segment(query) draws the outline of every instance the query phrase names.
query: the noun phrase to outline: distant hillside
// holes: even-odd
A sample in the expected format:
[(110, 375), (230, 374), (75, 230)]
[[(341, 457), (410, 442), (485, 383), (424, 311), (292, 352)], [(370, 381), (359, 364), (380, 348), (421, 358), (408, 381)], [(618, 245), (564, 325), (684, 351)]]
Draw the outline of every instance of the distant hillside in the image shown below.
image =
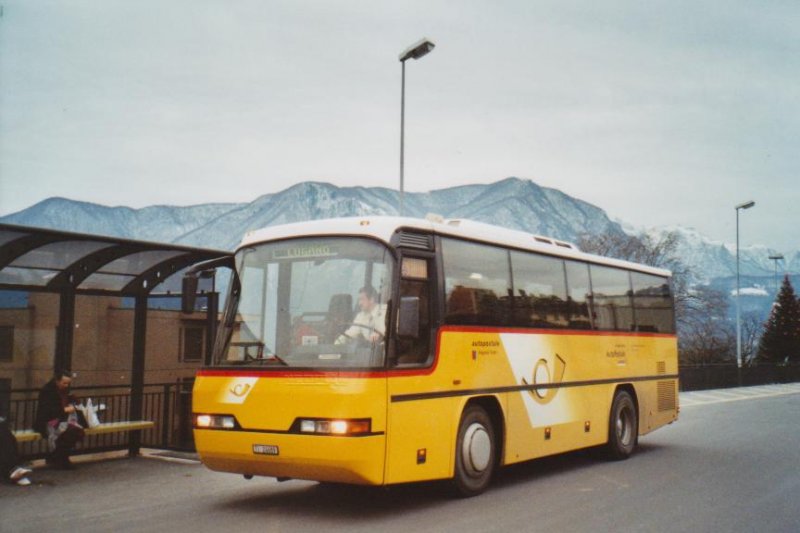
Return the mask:
[[(710, 239), (696, 230), (677, 226), (653, 228), (644, 231), (656, 239), (668, 232), (676, 232), (680, 238), (678, 253), (682, 261), (691, 267), (697, 282), (710, 283), (712, 279), (731, 277), (736, 275), (736, 251), (735, 246)], [(769, 257), (777, 252), (762, 245), (742, 246), (740, 257), (740, 271), (743, 276), (773, 276), (775, 264)], [(778, 263), (779, 273), (786, 271), (794, 273), (800, 272), (800, 251), (785, 253), (785, 260)]]
[(21, 211), (0, 218), (0, 222), (110, 236), (161, 242), (174, 242), (183, 235), (235, 208), (237, 204), (205, 204), (184, 207), (168, 206), (153, 206), (137, 209), (121, 206), (112, 207), (57, 197), (49, 198)]
[[(153, 206), (137, 209), (122, 206), (112, 207), (60, 198), (50, 198), (19, 212), (0, 218), (0, 222), (199, 246), (233, 249), (247, 231), (277, 224), (330, 217), (397, 214), (398, 194), (389, 188), (341, 187), (319, 182), (303, 182), (276, 193), (263, 195), (248, 203), (234, 204), (204, 204), (193, 206)], [(448, 218), (467, 218), (571, 241), (584, 233), (623, 232), (623, 227), (612, 219), (600, 208), (552, 188), (542, 187), (529, 180), (509, 178), (494, 183), (446, 188), (423, 193), (406, 193), (406, 216), (424, 217), (428, 213), (436, 213)], [(654, 228), (646, 231), (656, 237), (667, 231), (677, 231), (681, 237), (680, 257), (694, 272), (696, 282), (706, 283), (735, 275), (735, 250), (725, 244), (711, 240), (694, 230), (677, 226), (670, 228)], [(773, 271), (773, 263), (767, 258), (774, 252), (762, 246), (742, 248), (742, 274), (761, 280), (766, 285)], [(785, 253), (787, 258), (785, 268), (793, 272), (800, 272), (800, 252)]]
[[(233, 249), (246, 231), (277, 224), (332, 217), (397, 214), (397, 192), (386, 188), (338, 187), (327, 183), (303, 182), (278, 193), (263, 195), (246, 204), (204, 204), (186, 207), (154, 206), (138, 209), (126, 207), (111, 207), (60, 198), (50, 198), (19, 212), (0, 218), (1, 222), (142, 239)], [(450, 218), (468, 218), (567, 240), (575, 240), (578, 235), (588, 231), (594, 233), (606, 231), (622, 232), (620, 225), (610, 220), (602, 209), (553, 189), (541, 187), (528, 180), (510, 178), (487, 185), (472, 185), (435, 190), (427, 193), (407, 193), (405, 199), (405, 215), (422, 217), (431, 212)]]

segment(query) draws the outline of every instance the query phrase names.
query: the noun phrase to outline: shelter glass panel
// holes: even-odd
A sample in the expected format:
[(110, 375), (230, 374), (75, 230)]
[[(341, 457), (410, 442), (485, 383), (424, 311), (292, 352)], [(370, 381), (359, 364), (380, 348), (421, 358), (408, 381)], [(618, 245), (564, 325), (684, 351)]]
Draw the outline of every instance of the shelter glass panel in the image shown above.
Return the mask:
[(190, 313), (183, 313), (180, 294), (151, 296), (147, 300), (148, 310), (147, 314), (145, 383), (168, 383), (191, 378), (204, 360), (209, 336), (207, 308), (208, 300), (206, 296), (198, 296), (196, 310)]
[[(123, 299), (118, 296), (91, 296), (78, 294), (75, 300), (75, 324), (72, 349), (72, 370), (77, 373), (74, 386), (100, 385), (110, 385), (129, 386), (131, 381), (134, 310), (123, 305)], [(158, 357), (157, 353), (151, 353), (151, 357)], [(147, 333), (159, 334), (155, 331)]]
[(87, 278), (79, 285), (78, 289), (90, 289), (101, 290), (118, 291), (123, 288), (135, 278), (135, 275), (119, 274), (113, 274), (99, 273), (99, 272), (91, 275)]
[(150, 251), (137, 252), (115, 260), (102, 267), (99, 272), (107, 274), (120, 274), (137, 275), (151, 268), (161, 262), (186, 254), (188, 252), (171, 250), (169, 251), (160, 250)]
[(44, 286), (56, 276), (61, 271), (48, 269), (30, 268), (25, 267), (19, 268), (10, 266), (0, 270), (0, 284), (15, 285)]
[(20, 238), (26, 236), (27, 234), (20, 232), (9, 230), (0, 230), (0, 246), (5, 245), (5, 244)]
[(61, 241), (48, 244), (34, 249), (19, 257), (11, 263), (11, 266), (56, 269), (63, 269), (92, 253), (113, 246), (113, 244), (104, 242), (86, 241)]
[(0, 290), (0, 326), (7, 329), (13, 329), (13, 335), (7, 340), (10, 344), (6, 348), (11, 350), (10, 359), (0, 361), (0, 379), (9, 379), (14, 389), (23, 388), (38, 388), (51, 378), (55, 351), (56, 329), (58, 323), (59, 295), (54, 293), (19, 291)]

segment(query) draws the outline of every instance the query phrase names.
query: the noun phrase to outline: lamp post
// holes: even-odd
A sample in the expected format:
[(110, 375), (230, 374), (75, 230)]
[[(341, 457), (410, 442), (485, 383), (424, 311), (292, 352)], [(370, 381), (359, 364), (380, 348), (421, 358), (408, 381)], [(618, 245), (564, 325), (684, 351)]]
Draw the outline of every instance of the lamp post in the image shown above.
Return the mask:
[(427, 38), (423, 38), (409, 47), (399, 55), (399, 60), (402, 66), (401, 91), (400, 156), (400, 178), (399, 201), (399, 214), (402, 216), (404, 212), (404, 125), (405, 103), (405, 62), (409, 59), (418, 59), (426, 55), (433, 50), (435, 44)]
[(753, 207), (756, 203), (753, 201), (749, 201), (735, 206), (736, 214), (736, 346), (737, 368), (741, 369), (742, 365), (741, 354), (741, 331), (740, 308), (740, 274), (739, 231), (739, 211)]
[(775, 255), (769, 255), (769, 259), (774, 261), (775, 274), (774, 275), (776, 296), (778, 292), (778, 269), (777, 265), (779, 260), (783, 260), (784, 256), (781, 254), (777, 254)]

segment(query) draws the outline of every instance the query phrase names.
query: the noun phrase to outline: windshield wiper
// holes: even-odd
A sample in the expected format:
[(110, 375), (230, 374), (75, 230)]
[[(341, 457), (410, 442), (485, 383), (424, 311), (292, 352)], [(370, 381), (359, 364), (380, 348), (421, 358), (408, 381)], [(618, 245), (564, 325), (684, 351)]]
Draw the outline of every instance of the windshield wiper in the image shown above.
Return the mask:
[(265, 361), (274, 360), (278, 362), (282, 365), (285, 366), (289, 366), (289, 365), (286, 361), (276, 354), (268, 354), (268, 356), (262, 360)]
[(287, 362), (279, 356), (275, 354), (270, 354), (265, 357), (261, 358), (255, 358), (249, 357), (243, 360), (233, 361), (229, 361), (226, 363), (243, 366), (252, 364), (257, 363), (262, 366), (266, 363), (276, 362), (283, 366), (290, 366)]
[[(267, 353), (271, 351), (263, 342), (257, 341), (251, 341), (249, 342), (231, 342), (230, 346), (244, 349), (244, 356), (242, 360), (229, 361), (225, 361), (233, 364), (242, 365), (249, 365), (256, 362), (263, 366), (265, 362), (276, 361), (283, 366), (289, 366), (288, 363), (275, 353)], [(258, 348), (255, 356), (251, 355), (247, 349), (253, 347)]]

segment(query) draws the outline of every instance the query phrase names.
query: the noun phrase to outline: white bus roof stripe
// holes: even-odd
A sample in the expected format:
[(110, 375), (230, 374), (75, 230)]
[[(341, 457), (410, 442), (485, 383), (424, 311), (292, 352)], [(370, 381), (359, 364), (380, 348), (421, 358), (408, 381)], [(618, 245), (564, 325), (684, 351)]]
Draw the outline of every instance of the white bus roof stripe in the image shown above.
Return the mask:
[[(671, 271), (631, 262), (582, 252), (573, 245), (560, 240), (465, 219), (446, 219), (441, 221), (403, 217), (379, 216), (367, 216), (317, 220), (273, 226), (248, 232), (243, 238), (240, 247), (276, 240), (308, 236), (359, 236), (375, 238), (389, 244), (392, 237), (399, 229), (418, 230), (422, 232), (455, 237), (525, 250), (602, 265), (621, 268), (664, 277), (671, 277)], [(552, 243), (542, 242), (549, 239)]]

